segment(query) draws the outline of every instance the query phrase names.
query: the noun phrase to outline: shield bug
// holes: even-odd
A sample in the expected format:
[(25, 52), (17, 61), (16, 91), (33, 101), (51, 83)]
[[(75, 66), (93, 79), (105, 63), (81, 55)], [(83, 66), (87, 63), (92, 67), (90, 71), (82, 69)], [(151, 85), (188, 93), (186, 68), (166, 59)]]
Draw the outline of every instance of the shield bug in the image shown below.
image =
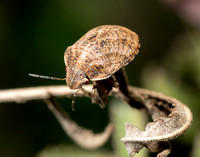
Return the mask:
[[(117, 86), (115, 80), (111, 76), (123, 67), (130, 63), (132, 61), (139, 51), (139, 47), (140, 47), (138, 35), (134, 32), (124, 27), (115, 25), (103, 25), (93, 29), (88, 32), (83, 36), (75, 43), (67, 48), (64, 54), (64, 60), (66, 67), (66, 76), (65, 80), (69, 88), (82, 90), (83, 92), (91, 97), (95, 97), (93, 103), (103, 95), (107, 96), (109, 92), (112, 88)], [(89, 84), (90, 80), (94, 83), (94, 88), (98, 89), (96, 94), (91, 93), (83, 88), (84, 84)], [(31, 76), (50, 79), (60, 79), (58, 78), (50, 77), (31, 74)], [(105, 87), (111, 82), (111, 89), (109, 88)], [(105, 88), (108, 92), (104, 92)]]

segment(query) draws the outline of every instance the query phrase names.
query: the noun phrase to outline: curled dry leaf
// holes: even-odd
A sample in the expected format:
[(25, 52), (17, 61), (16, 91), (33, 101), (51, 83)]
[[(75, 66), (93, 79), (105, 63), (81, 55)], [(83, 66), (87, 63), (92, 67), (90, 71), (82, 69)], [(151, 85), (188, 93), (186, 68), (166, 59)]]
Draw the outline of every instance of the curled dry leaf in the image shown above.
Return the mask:
[(191, 124), (192, 120), (192, 115), (189, 109), (183, 104), (177, 100), (159, 93), (153, 92), (146, 90), (137, 90), (136, 95), (140, 96), (145, 103), (145, 107), (152, 117), (153, 121), (147, 124), (145, 130), (143, 131), (133, 125), (129, 123), (125, 124), (126, 133), (125, 137), (121, 139), (125, 146), (128, 152), (129, 156), (133, 156), (140, 151), (143, 147), (147, 147), (151, 152), (158, 152), (158, 157), (164, 157), (169, 155), (171, 146), (168, 141), (177, 137), (181, 135), (188, 129)]

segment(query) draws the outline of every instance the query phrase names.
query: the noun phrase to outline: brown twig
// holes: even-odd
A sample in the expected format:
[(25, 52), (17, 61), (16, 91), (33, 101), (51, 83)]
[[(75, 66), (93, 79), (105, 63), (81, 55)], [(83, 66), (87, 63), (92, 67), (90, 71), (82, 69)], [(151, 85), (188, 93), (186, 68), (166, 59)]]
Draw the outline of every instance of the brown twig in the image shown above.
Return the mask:
[[(171, 97), (169, 97), (160, 93), (140, 88), (137, 88), (129, 86), (129, 95), (122, 94), (119, 90), (115, 89), (110, 92), (110, 95), (117, 97), (121, 97), (125, 101), (131, 105), (136, 107), (140, 104), (138, 108), (145, 110), (152, 116), (153, 122), (147, 124), (145, 131), (141, 131), (140, 129), (129, 123), (126, 123), (126, 136), (121, 140), (125, 145), (130, 156), (132, 156), (144, 147), (147, 147), (150, 151), (157, 152), (159, 157), (163, 156), (167, 156), (170, 152), (170, 144), (168, 141), (173, 139), (181, 135), (188, 129), (191, 124), (192, 120), (192, 114), (186, 105), (183, 104), (179, 101)], [(80, 143), (78, 139), (80, 139), (80, 141), (84, 141), (83, 136), (89, 132), (89, 136), (86, 138), (90, 139), (89, 145), (93, 144), (94, 137), (98, 137), (93, 134), (89, 131), (83, 128), (78, 126), (67, 117), (63, 111), (56, 107), (56, 105), (51, 99), (51, 97), (61, 97), (65, 96), (70, 97), (76, 92), (71, 90), (66, 86), (46, 86), (44, 87), (38, 87), (4, 90), (0, 90), (0, 103), (5, 102), (24, 102), (32, 100), (36, 100), (41, 99), (47, 102), (49, 107), (63, 127), (67, 134), (73, 138), (78, 144), (84, 147), (88, 147), (84, 142)], [(84, 88), (88, 90), (88, 91), (92, 90), (92, 85), (85, 85)], [(85, 93), (79, 92), (76, 96), (85, 96)], [(76, 129), (81, 130), (78, 134), (73, 135)], [(73, 127), (69, 127), (73, 122), (75, 129)], [(137, 105), (133, 104), (137, 102)]]
[(52, 112), (59, 122), (67, 135), (70, 137), (79, 145), (84, 148), (89, 149), (95, 149), (103, 145), (109, 138), (114, 128), (112, 124), (108, 124), (108, 125), (102, 133), (98, 133), (96, 134), (92, 132), (92, 131), (79, 126), (73, 121), (70, 118), (67, 114), (55, 101), (52, 97), (44, 101), (46, 102), (48, 107)]
[[(75, 90), (72, 90), (70, 89), (65, 85), (61, 86), (41, 86), (37, 87), (21, 88), (16, 89), (0, 90), (0, 103), (7, 102), (14, 102), (21, 103), (33, 100), (49, 99), (50, 95), (56, 97), (72, 97), (75, 92)], [(84, 86), (86, 90), (87, 89), (89, 90), (93, 87), (91, 86)], [(80, 92), (76, 95), (81, 96), (85, 95), (84, 94), (83, 92)]]

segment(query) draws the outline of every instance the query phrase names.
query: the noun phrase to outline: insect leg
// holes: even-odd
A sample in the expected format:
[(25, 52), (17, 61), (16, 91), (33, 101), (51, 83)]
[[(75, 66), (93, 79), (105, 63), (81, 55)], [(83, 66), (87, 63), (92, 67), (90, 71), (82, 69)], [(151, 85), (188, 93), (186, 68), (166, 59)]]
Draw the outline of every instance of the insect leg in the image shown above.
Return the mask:
[(82, 87), (80, 87), (79, 90), (80, 90), (87, 95), (91, 97), (92, 95), (93, 94)]

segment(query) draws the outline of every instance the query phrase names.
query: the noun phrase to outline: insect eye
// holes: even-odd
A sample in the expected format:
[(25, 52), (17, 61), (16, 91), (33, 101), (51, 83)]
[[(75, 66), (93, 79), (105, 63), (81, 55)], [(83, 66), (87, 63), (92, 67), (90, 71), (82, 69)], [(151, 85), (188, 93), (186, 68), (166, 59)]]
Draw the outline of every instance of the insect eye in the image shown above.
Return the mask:
[(84, 83), (85, 84), (89, 84), (89, 80), (85, 80)]

